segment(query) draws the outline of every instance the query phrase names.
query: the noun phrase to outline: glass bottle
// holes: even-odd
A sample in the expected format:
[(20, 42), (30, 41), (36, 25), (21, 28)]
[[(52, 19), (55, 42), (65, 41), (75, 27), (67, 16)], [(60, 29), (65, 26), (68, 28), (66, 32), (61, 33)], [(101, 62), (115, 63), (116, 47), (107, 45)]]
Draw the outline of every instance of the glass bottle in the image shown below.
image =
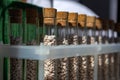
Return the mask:
[(68, 24), (69, 28), (68, 30), (69, 38), (69, 44), (72, 45), (70, 44), (74, 45), (78, 45), (78, 14), (76, 13), (69, 13), (68, 17), (68, 21), (69, 25)]
[(96, 27), (96, 31), (95, 38), (96, 36), (96, 41), (98, 44), (102, 44), (102, 20), (100, 18), (96, 18), (96, 25), (95, 23)]
[(108, 35), (109, 40), (108, 38), (109, 42), (109, 44), (112, 43), (114, 43), (114, 31), (113, 33), (114, 27), (114, 21), (113, 20), (109, 20), (109, 28), (108, 32), (109, 36)]
[[(116, 77), (115, 75), (116, 79), (117, 80), (119, 80), (120, 78), (120, 57), (119, 53), (116, 53), (115, 58), (115, 66), (114, 64), (115, 68), (115, 72), (114, 70)], [(114, 39), (115, 43), (119, 43), (120, 39), (120, 36), (119, 38), (118, 34), (120, 31), (120, 23), (116, 23), (115, 25), (114, 32)]]
[[(24, 31), (25, 29), (24, 33), (26, 36), (26, 42), (27, 40), (26, 45), (32, 45), (30, 46), (34, 45), (38, 45), (37, 37), (38, 35), (37, 34), (37, 30), (39, 26), (38, 25), (38, 12), (36, 8), (26, 8), (26, 23), (25, 27)], [(26, 74), (25, 79), (27, 80), (32, 79), (33, 80), (37, 80), (38, 76), (38, 60), (26, 59), (25, 62), (25, 67), (24, 65), (25, 69), (25, 74), (26, 72), (25, 76)]]
[[(37, 9), (33, 8), (26, 8), (26, 34), (27, 40), (26, 44), (29, 45), (37, 45), (37, 35), (38, 21), (38, 13)], [(31, 15), (31, 13), (32, 13), (32, 14)]]
[[(43, 15), (44, 19), (42, 20), (44, 20), (43, 25), (43, 32), (44, 40), (43, 41), (44, 45), (48, 46), (52, 46), (56, 45), (56, 38), (55, 40), (56, 36), (56, 14), (57, 10), (53, 8), (43, 8)], [(45, 59), (44, 68), (44, 74), (45, 80), (52, 80), (56, 79), (56, 73), (57, 75), (56, 70), (56, 60), (52, 59), (47, 59), (46, 61)]]
[(103, 19), (103, 28), (102, 32), (103, 40), (102, 39), (103, 43), (104, 44), (108, 44), (108, 36), (109, 34), (108, 29), (109, 27), (108, 22), (109, 24), (108, 20)]
[[(16, 8), (12, 9), (9, 9), (9, 23), (10, 27), (9, 25), (10, 29), (9, 27), (10, 31), (9, 29), (10, 33), (10, 44), (13, 45), (22, 45), (22, 34), (23, 30), (22, 23), (22, 10), (20, 9), (16, 9), (18, 8), (14, 9)], [(10, 64), (9, 62), (8, 67), (11, 67), (9, 68), (10, 70), (10, 79), (13, 80), (22, 80), (23, 76), (22, 74), (23, 72), (23, 60), (21, 59), (14, 58), (10, 58)]]
[(84, 14), (79, 14), (78, 17), (78, 34), (79, 44), (87, 44), (86, 31), (86, 17), (88, 17)]
[[(96, 18), (96, 24), (95, 22), (96, 28), (96, 36), (95, 34), (96, 38), (96, 42), (99, 44), (102, 44), (102, 19), (100, 18)], [(102, 67), (103, 69), (103, 65), (102, 61), (103, 63), (102, 54), (101, 54), (99, 55), (98, 56), (98, 80), (103, 80), (103, 74)]]
[[(102, 54), (103, 66), (103, 79), (108, 80), (109, 80), (109, 67), (110, 61), (109, 54), (105, 53)], [(103, 20), (103, 29), (102, 33), (103, 39), (103, 44), (108, 44), (109, 40), (108, 42), (109, 37), (108, 39), (109, 35), (109, 30), (108, 32), (109, 26), (109, 21), (104, 19)]]
[(44, 42), (44, 45), (48, 45), (46, 46), (51, 45), (49, 46), (53, 45), (57, 45), (56, 44), (55, 38), (57, 34), (56, 35), (57, 30), (56, 29), (56, 24), (55, 26), (56, 22), (55, 24), (56, 16), (56, 9), (52, 8), (44, 8), (43, 12), (44, 14), (43, 15), (44, 19), (43, 28)]
[[(69, 44), (72, 45), (78, 45), (78, 13), (69, 13), (68, 17), (68, 21), (69, 25), (68, 24), (69, 28), (68, 30), (69, 38)], [(78, 65), (77, 64), (78, 60), (77, 56), (72, 57), (68, 58), (69, 60), (69, 65), (68, 63), (69, 67), (69, 80), (77, 80), (77, 69)]]
[[(79, 15), (78, 16), (78, 35), (79, 39), (78, 37), (79, 41), (79, 44), (87, 44), (87, 40), (86, 29), (86, 20), (87, 16), (85, 14), (81, 14)], [(82, 80), (86, 80), (87, 78), (87, 56), (79, 56), (78, 59), (78, 72), (79, 70), (78, 75), (79, 73), (78, 78), (78, 79)]]
[(57, 16), (56, 20), (57, 26), (57, 37), (58, 37), (57, 41), (57, 45), (68, 45), (68, 12), (59, 12), (61, 11), (57, 12)]
[(95, 44), (95, 23), (96, 17), (92, 16), (87, 16), (86, 22), (87, 32), (87, 44)]
[(116, 23), (115, 25), (114, 32), (114, 39), (115, 43), (119, 43), (120, 40), (118, 34), (120, 31), (120, 26), (119, 28), (120, 24), (120, 23)]
[[(56, 22), (57, 24), (56, 23), (57, 27), (57, 45), (68, 45), (68, 12), (59, 11), (60, 12), (57, 12)], [(67, 80), (68, 78), (68, 58), (66, 57), (67, 58), (62, 58), (58, 59), (57, 64), (57, 77), (58, 75), (57, 79), (60, 80)]]
[[(95, 32), (95, 25), (96, 17), (94, 16), (87, 16), (86, 22), (87, 32), (87, 43), (90, 44), (95, 44), (96, 43)], [(87, 58), (87, 78), (91, 80), (94, 80), (94, 56), (92, 55), (88, 55)]]

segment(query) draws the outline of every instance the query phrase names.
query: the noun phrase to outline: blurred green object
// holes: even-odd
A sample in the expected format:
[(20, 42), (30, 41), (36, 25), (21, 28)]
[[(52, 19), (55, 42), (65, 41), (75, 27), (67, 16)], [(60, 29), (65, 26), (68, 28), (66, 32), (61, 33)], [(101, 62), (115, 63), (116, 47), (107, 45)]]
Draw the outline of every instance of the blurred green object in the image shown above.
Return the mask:
[[(40, 32), (38, 30), (39, 23), (38, 25), (30, 24), (29, 23), (27, 28), (26, 16), (26, 8), (33, 8), (37, 10), (38, 10), (39, 14), (40, 14), (44, 13), (42, 12), (42, 8), (34, 5), (21, 2), (21, 0), (2, 0), (0, 4), (0, 42), (3, 42), (1, 43), (6, 44), (13, 45), (13, 43), (11, 43), (10, 34), (14, 37), (17, 37), (22, 36), (22, 43), (19, 44), (22, 45), (26, 45), (28, 40), (32, 40), (33, 39), (38, 40), (37, 43), (37, 45), (39, 41), (38, 38), (39, 33), (36, 32)], [(9, 80), (14, 78), (11, 78), (11, 74), (12, 76), (11, 72), (12, 66), (15, 66), (13, 62), (14, 61), (21, 65), (22, 67), (22, 79), (20, 78), (19, 80), (26, 80), (27, 76), (26, 78), (26, 73), (27, 67), (26, 60), (25, 60), (21, 59), (21, 60), (14, 58), (16, 59), (5, 57), (4, 60), (4, 66), (3, 64), (4, 70), (4, 80)], [(21, 9), (22, 11), (22, 20), (21, 24), (16, 23), (12, 23), (11, 25), (10, 20), (9, 9)], [(36, 65), (37, 65), (38, 65), (37, 61), (36, 63), (35, 61)], [(37, 70), (36, 72), (38, 73), (38, 68)], [(39, 67), (37, 66), (35, 67), (37, 68)], [(37, 75), (39, 74), (37, 74), (35, 75), (38, 77)], [(37, 20), (38, 22), (40, 21), (38, 20)], [(29, 33), (29, 37), (28, 35)], [(22, 62), (20, 61), (22, 60)], [(16, 68), (17, 70), (17, 67)], [(36, 79), (37, 80), (37, 78)]]

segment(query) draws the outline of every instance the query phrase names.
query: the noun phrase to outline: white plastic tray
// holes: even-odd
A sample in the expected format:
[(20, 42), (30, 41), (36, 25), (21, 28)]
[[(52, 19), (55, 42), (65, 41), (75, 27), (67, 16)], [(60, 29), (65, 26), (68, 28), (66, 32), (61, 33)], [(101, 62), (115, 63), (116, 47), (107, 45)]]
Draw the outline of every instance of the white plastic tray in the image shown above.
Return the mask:
[(80, 45), (74, 46), (76, 45), (64, 46), (65, 45), (61, 46), (41, 46), (43, 45), (39, 46), (14, 46), (4, 45), (0, 45), (0, 56), (3, 57), (13, 57), (17, 58), (32, 59), (36, 59), (40, 60), (51, 59), (59, 58), (68, 57), (77, 56), (82, 55), (80, 56), (87, 55), (92, 55), (106, 53), (120, 52), (120, 44), (106, 44), (102, 45), (102, 44), (100, 45)]
[[(44, 45), (38, 46), (14, 46), (4, 45), (0, 45), (0, 57), (12, 57), (26, 59), (35, 59), (39, 60), (39, 76), (38, 80), (44, 80), (44, 60), (47, 59), (53, 59), (67, 57), (79, 56), (90, 55), (94, 55), (95, 59), (94, 76), (94, 80), (97, 80), (97, 72), (98, 68), (97, 70), (98, 61), (97, 63), (98, 58), (98, 54), (107, 53), (107, 54), (112, 53), (120, 52), (120, 44), (105, 44), (97, 45), (93, 44), (95, 45), (80, 45), (74, 46), (76, 45), (64, 46), (42, 46)], [(0, 66), (0, 76), (1, 80), (4, 80), (2, 79), (3, 77), (3, 73), (2, 75), (3, 68), (4, 67)], [(2, 66), (2, 60), (1, 58), (0, 63)]]

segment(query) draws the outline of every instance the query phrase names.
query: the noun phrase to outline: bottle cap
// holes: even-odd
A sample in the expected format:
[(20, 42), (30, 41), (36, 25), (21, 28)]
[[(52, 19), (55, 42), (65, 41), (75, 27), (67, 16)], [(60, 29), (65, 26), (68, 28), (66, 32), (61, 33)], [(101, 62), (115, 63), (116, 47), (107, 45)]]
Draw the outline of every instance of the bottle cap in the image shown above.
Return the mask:
[(22, 10), (20, 9), (10, 9), (8, 10), (10, 19), (10, 23), (22, 23)]
[(87, 16), (86, 22), (86, 26), (89, 28), (93, 28), (95, 24), (95, 21), (96, 17), (94, 16)]
[(62, 12), (57, 12), (57, 19), (67, 19), (68, 17), (68, 12), (66, 12), (60, 11)]
[(44, 8), (43, 11), (44, 23), (46, 25), (55, 25), (55, 21), (56, 15), (57, 10), (53, 8)]
[(9, 12), (9, 16), (22, 16), (22, 9), (9, 9), (8, 12)]
[(36, 8), (26, 8), (26, 17), (31, 17), (35, 18), (38, 17), (38, 12)]
[(109, 21), (104, 19), (102, 20), (103, 22), (103, 26), (101, 27), (105, 30), (108, 30), (109, 28)]
[(43, 11), (43, 17), (46, 18), (55, 18), (56, 16), (56, 14), (57, 10), (53, 8), (44, 8)]
[(68, 12), (57, 12), (56, 24), (59, 26), (63, 26), (63, 27), (67, 26), (68, 14)]
[(78, 15), (78, 26), (81, 27), (85, 27), (86, 19), (86, 15), (85, 14), (82, 14)]
[(116, 23), (115, 28), (114, 30), (118, 32), (120, 32), (120, 23)]
[(70, 13), (69, 12), (68, 17), (69, 26), (74, 27), (78, 26), (77, 25), (78, 19), (78, 13)]
[(114, 26), (115, 24), (113, 20), (109, 20), (109, 27), (110, 29), (114, 29)]
[(32, 24), (36, 24), (37, 23), (38, 13), (37, 9), (35, 8), (26, 8), (26, 22)]
[(98, 29), (102, 29), (102, 20), (100, 18), (96, 18), (96, 28)]

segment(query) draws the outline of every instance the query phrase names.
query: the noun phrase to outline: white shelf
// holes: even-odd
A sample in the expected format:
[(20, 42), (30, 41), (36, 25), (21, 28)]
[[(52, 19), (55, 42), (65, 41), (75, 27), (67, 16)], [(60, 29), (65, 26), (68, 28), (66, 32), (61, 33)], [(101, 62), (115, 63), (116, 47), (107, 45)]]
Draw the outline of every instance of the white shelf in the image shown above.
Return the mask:
[(3, 57), (13, 57), (17, 58), (32, 59), (37, 59), (42, 60), (54, 58), (58, 58), (69, 57), (81, 55), (81, 56), (86, 55), (94, 55), (98, 54), (107, 53), (120, 52), (120, 44), (108, 44), (102, 45), (102, 44), (100, 45), (80, 45), (74, 46), (76, 45), (64, 46), (65, 45), (61, 46), (41, 46), (43, 45), (39, 46), (14, 46), (4, 45), (0, 45), (0, 56)]

